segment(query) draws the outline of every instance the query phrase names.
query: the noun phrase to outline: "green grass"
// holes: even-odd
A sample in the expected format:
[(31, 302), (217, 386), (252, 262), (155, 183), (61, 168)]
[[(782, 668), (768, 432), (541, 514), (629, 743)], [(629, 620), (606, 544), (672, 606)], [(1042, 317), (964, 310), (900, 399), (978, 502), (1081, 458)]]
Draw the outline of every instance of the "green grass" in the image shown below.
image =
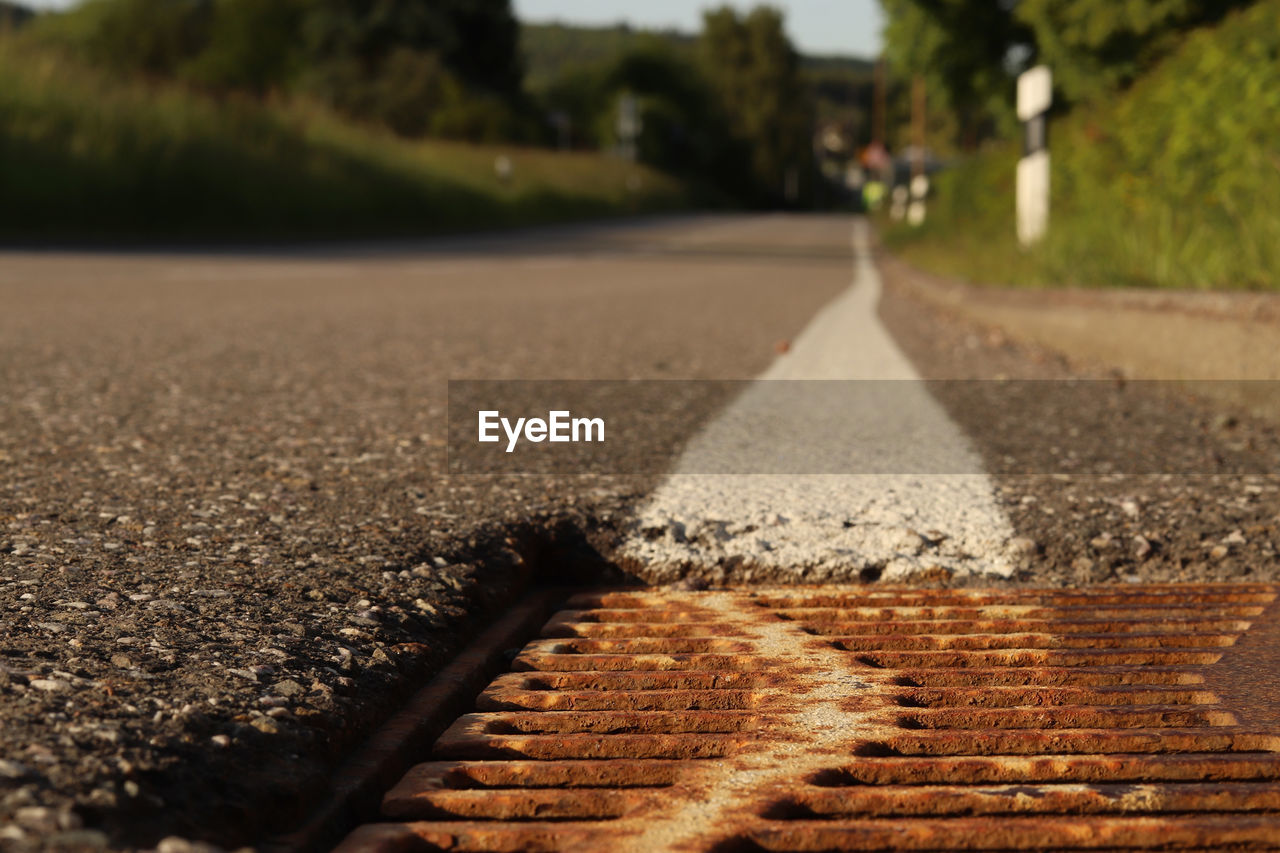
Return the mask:
[[(605, 156), (491, 146), (406, 141), (375, 129), (352, 125), (315, 106), (300, 102), (262, 103), (251, 98), (214, 100), (175, 85), (121, 80), (86, 69), (58, 52), (38, 49), (14, 36), (0, 37), (0, 237), (8, 239), (200, 239), (414, 235), (544, 223), (678, 208), (690, 204), (688, 189), (670, 177)], [(500, 180), (493, 166), (499, 154), (510, 158), (515, 168), (509, 181)]]
[(1049, 238), (1029, 253), (1020, 249), (1014, 240), (1013, 177), (1018, 151), (1011, 145), (993, 147), (940, 177), (928, 224), (919, 230), (889, 226), (885, 241), (915, 263), (935, 271), (988, 283), (1027, 286), (1060, 285), (1227, 289), (1280, 289), (1280, 100), (1280, 0), (1265, 0), (1212, 29), (1195, 32), (1172, 57), (1108, 105), (1079, 107), (1055, 124), (1051, 133), (1053, 202)]

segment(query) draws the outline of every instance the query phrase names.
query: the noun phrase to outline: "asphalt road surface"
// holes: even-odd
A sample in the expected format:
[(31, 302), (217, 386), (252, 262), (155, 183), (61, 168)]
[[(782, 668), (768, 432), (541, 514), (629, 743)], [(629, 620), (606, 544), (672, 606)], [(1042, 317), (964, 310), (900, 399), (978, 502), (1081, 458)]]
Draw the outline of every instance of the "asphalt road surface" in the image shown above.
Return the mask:
[[(895, 489), (893, 502), (845, 483), (824, 492), (804, 536), (760, 559), (751, 521), (697, 505), (702, 533), (679, 542), (665, 498), (678, 484), (662, 475), (448, 476), (445, 457), (446, 379), (644, 379), (861, 378), (850, 359), (893, 365), (889, 379), (987, 378), (1074, 379), (1082, 369), (915, 303), (892, 280), (870, 282), (866, 239), (857, 265), (850, 217), (755, 216), (665, 220), (443, 242), (286, 251), (115, 253), (12, 252), (0, 255), (0, 831), (0, 844), (20, 850), (53, 844), (139, 848), (173, 835), (241, 846), (286, 823), (340, 755), (494, 611), (512, 574), (510, 536), (585, 537), (639, 579), (690, 584), (825, 577), (944, 584), (1275, 578), (1279, 499), (1274, 477), (1200, 471), (1207, 447), (1276, 459), (1274, 429), (1164, 392), (1113, 382), (1114, 421), (1139, 423), (1120, 446), (1142, 446), (1157, 425), (1168, 470), (1076, 476), (1042, 462), (1066, 450), (1103, 456), (1115, 448), (1081, 412), (1020, 407), (1004, 429), (991, 429), (993, 404), (964, 383), (928, 383), (933, 399), (912, 404), (981, 462), (977, 478), (939, 499), (926, 473)], [(788, 523), (795, 479), (757, 495)], [(840, 530), (841, 547), (808, 561), (802, 542), (825, 548), (825, 525)], [(673, 537), (662, 560), (640, 548)], [(979, 526), (947, 528), (955, 510)], [(938, 505), (924, 514), (911, 489)]]

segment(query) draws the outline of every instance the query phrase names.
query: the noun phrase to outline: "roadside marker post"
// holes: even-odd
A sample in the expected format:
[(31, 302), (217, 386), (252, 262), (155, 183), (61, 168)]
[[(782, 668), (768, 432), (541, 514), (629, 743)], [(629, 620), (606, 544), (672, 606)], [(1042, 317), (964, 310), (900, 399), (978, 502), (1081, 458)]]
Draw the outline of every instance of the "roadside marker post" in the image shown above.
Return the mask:
[(924, 77), (917, 74), (913, 80), (912, 103), (912, 125), (913, 149), (911, 159), (911, 179), (909, 185), (909, 200), (906, 212), (906, 217), (909, 224), (918, 227), (924, 223), (926, 212), (926, 199), (929, 188), (926, 159), (926, 86)]
[(638, 158), (638, 141), (643, 129), (643, 121), (641, 116), (639, 100), (633, 94), (625, 93), (619, 97), (616, 125), (616, 131), (618, 138), (618, 149), (621, 157), (630, 162), (636, 162)]
[(1048, 67), (1041, 65), (1028, 70), (1019, 76), (1017, 83), (1017, 115), (1024, 128), (1024, 151), (1017, 168), (1016, 203), (1017, 235), (1022, 246), (1029, 246), (1042, 239), (1047, 229), (1049, 215), (1050, 163), (1047, 142), (1047, 113), (1052, 101), (1052, 76)]

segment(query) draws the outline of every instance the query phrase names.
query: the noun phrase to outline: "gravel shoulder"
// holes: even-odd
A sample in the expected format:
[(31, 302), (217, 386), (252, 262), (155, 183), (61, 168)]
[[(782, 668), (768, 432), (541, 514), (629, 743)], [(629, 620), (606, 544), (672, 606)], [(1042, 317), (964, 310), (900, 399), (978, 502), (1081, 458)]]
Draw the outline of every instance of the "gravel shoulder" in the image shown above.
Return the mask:
[[(1280, 570), (1280, 428), (1255, 405), (1232, 394), (1215, 397), (1182, 393), (1177, 382), (1135, 382), (1130, 379), (1271, 379), (1277, 350), (1250, 347), (1258, 361), (1228, 365), (1218, 345), (1225, 328), (1240, 329), (1240, 341), (1253, 342), (1275, 335), (1269, 297), (1202, 294), (1116, 294), (989, 291), (919, 273), (895, 258), (880, 258), (886, 287), (880, 316), (925, 377), (934, 380), (1045, 380), (1065, 398), (1073, 380), (1093, 380), (1093, 399), (1110, 413), (1100, 431), (1097, 411), (1054, 404), (1052, 392), (1039, 403), (995, 411), (981, 389), (994, 383), (933, 381), (931, 388), (972, 440), (996, 478), (1001, 502), (1018, 532), (1022, 562), (1015, 582), (1067, 586), (1101, 582), (1276, 581)], [(1137, 453), (1153, 453), (1159, 466), (1119, 468), (1144, 473), (1074, 474), (1038, 463), (1065, 450), (1091, 459), (1117, 459), (1122, 466)], [(1242, 474), (1224, 463), (1241, 452), (1268, 463)], [(1180, 346), (1153, 331), (1167, 323), (1179, 330)], [(1235, 381), (1221, 384), (1227, 391), (1248, 384)], [(1186, 363), (1200, 365), (1196, 372), (1179, 372)], [(1072, 329), (1070, 334), (1050, 334), (1051, 329)]]
[[(557, 538), (557, 531), (608, 527), (653, 484), (646, 476), (449, 477), (445, 470), (446, 379), (455, 378), (750, 378), (770, 363), (776, 347), (849, 283), (848, 217), (705, 217), (413, 245), (216, 253), (0, 253), (0, 604), (0, 844), (7, 850), (86, 848), (141, 849), (173, 834), (234, 848), (289, 824), (335, 762), (497, 610), (521, 575), (511, 537)], [(593, 557), (590, 542), (566, 545)]]

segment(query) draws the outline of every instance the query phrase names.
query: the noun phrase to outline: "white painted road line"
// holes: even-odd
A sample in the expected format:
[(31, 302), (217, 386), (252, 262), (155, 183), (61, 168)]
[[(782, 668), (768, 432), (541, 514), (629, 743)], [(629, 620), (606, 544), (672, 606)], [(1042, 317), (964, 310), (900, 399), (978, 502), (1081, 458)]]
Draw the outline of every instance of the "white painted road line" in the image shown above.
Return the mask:
[[(674, 581), (688, 574), (717, 576), (731, 571), (733, 580), (791, 577), (805, 580), (856, 579), (863, 570), (879, 570), (884, 580), (900, 580), (937, 567), (963, 574), (1009, 575), (1014, 569), (1009, 546), (1015, 532), (995, 497), (994, 486), (960, 428), (950, 420), (876, 316), (882, 284), (870, 254), (866, 222), (859, 220), (854, 228), (855, 284), (814, 318), (791, 349), (691, 441), (669, 477), (640, 509), (621, 553), (644, 564), (647, 580)], [(774, 384), (774, 380), (906, 380), (850, 385), (834, 382), (816, 394), (814, 384)], [(822, 471), (831, 473), (729, 474), (759, 469), (761, 458), (772, 459), (771, 469), (782, 472)], [(882, 405), (867, 406), (869, 397), (882, 397)]]

